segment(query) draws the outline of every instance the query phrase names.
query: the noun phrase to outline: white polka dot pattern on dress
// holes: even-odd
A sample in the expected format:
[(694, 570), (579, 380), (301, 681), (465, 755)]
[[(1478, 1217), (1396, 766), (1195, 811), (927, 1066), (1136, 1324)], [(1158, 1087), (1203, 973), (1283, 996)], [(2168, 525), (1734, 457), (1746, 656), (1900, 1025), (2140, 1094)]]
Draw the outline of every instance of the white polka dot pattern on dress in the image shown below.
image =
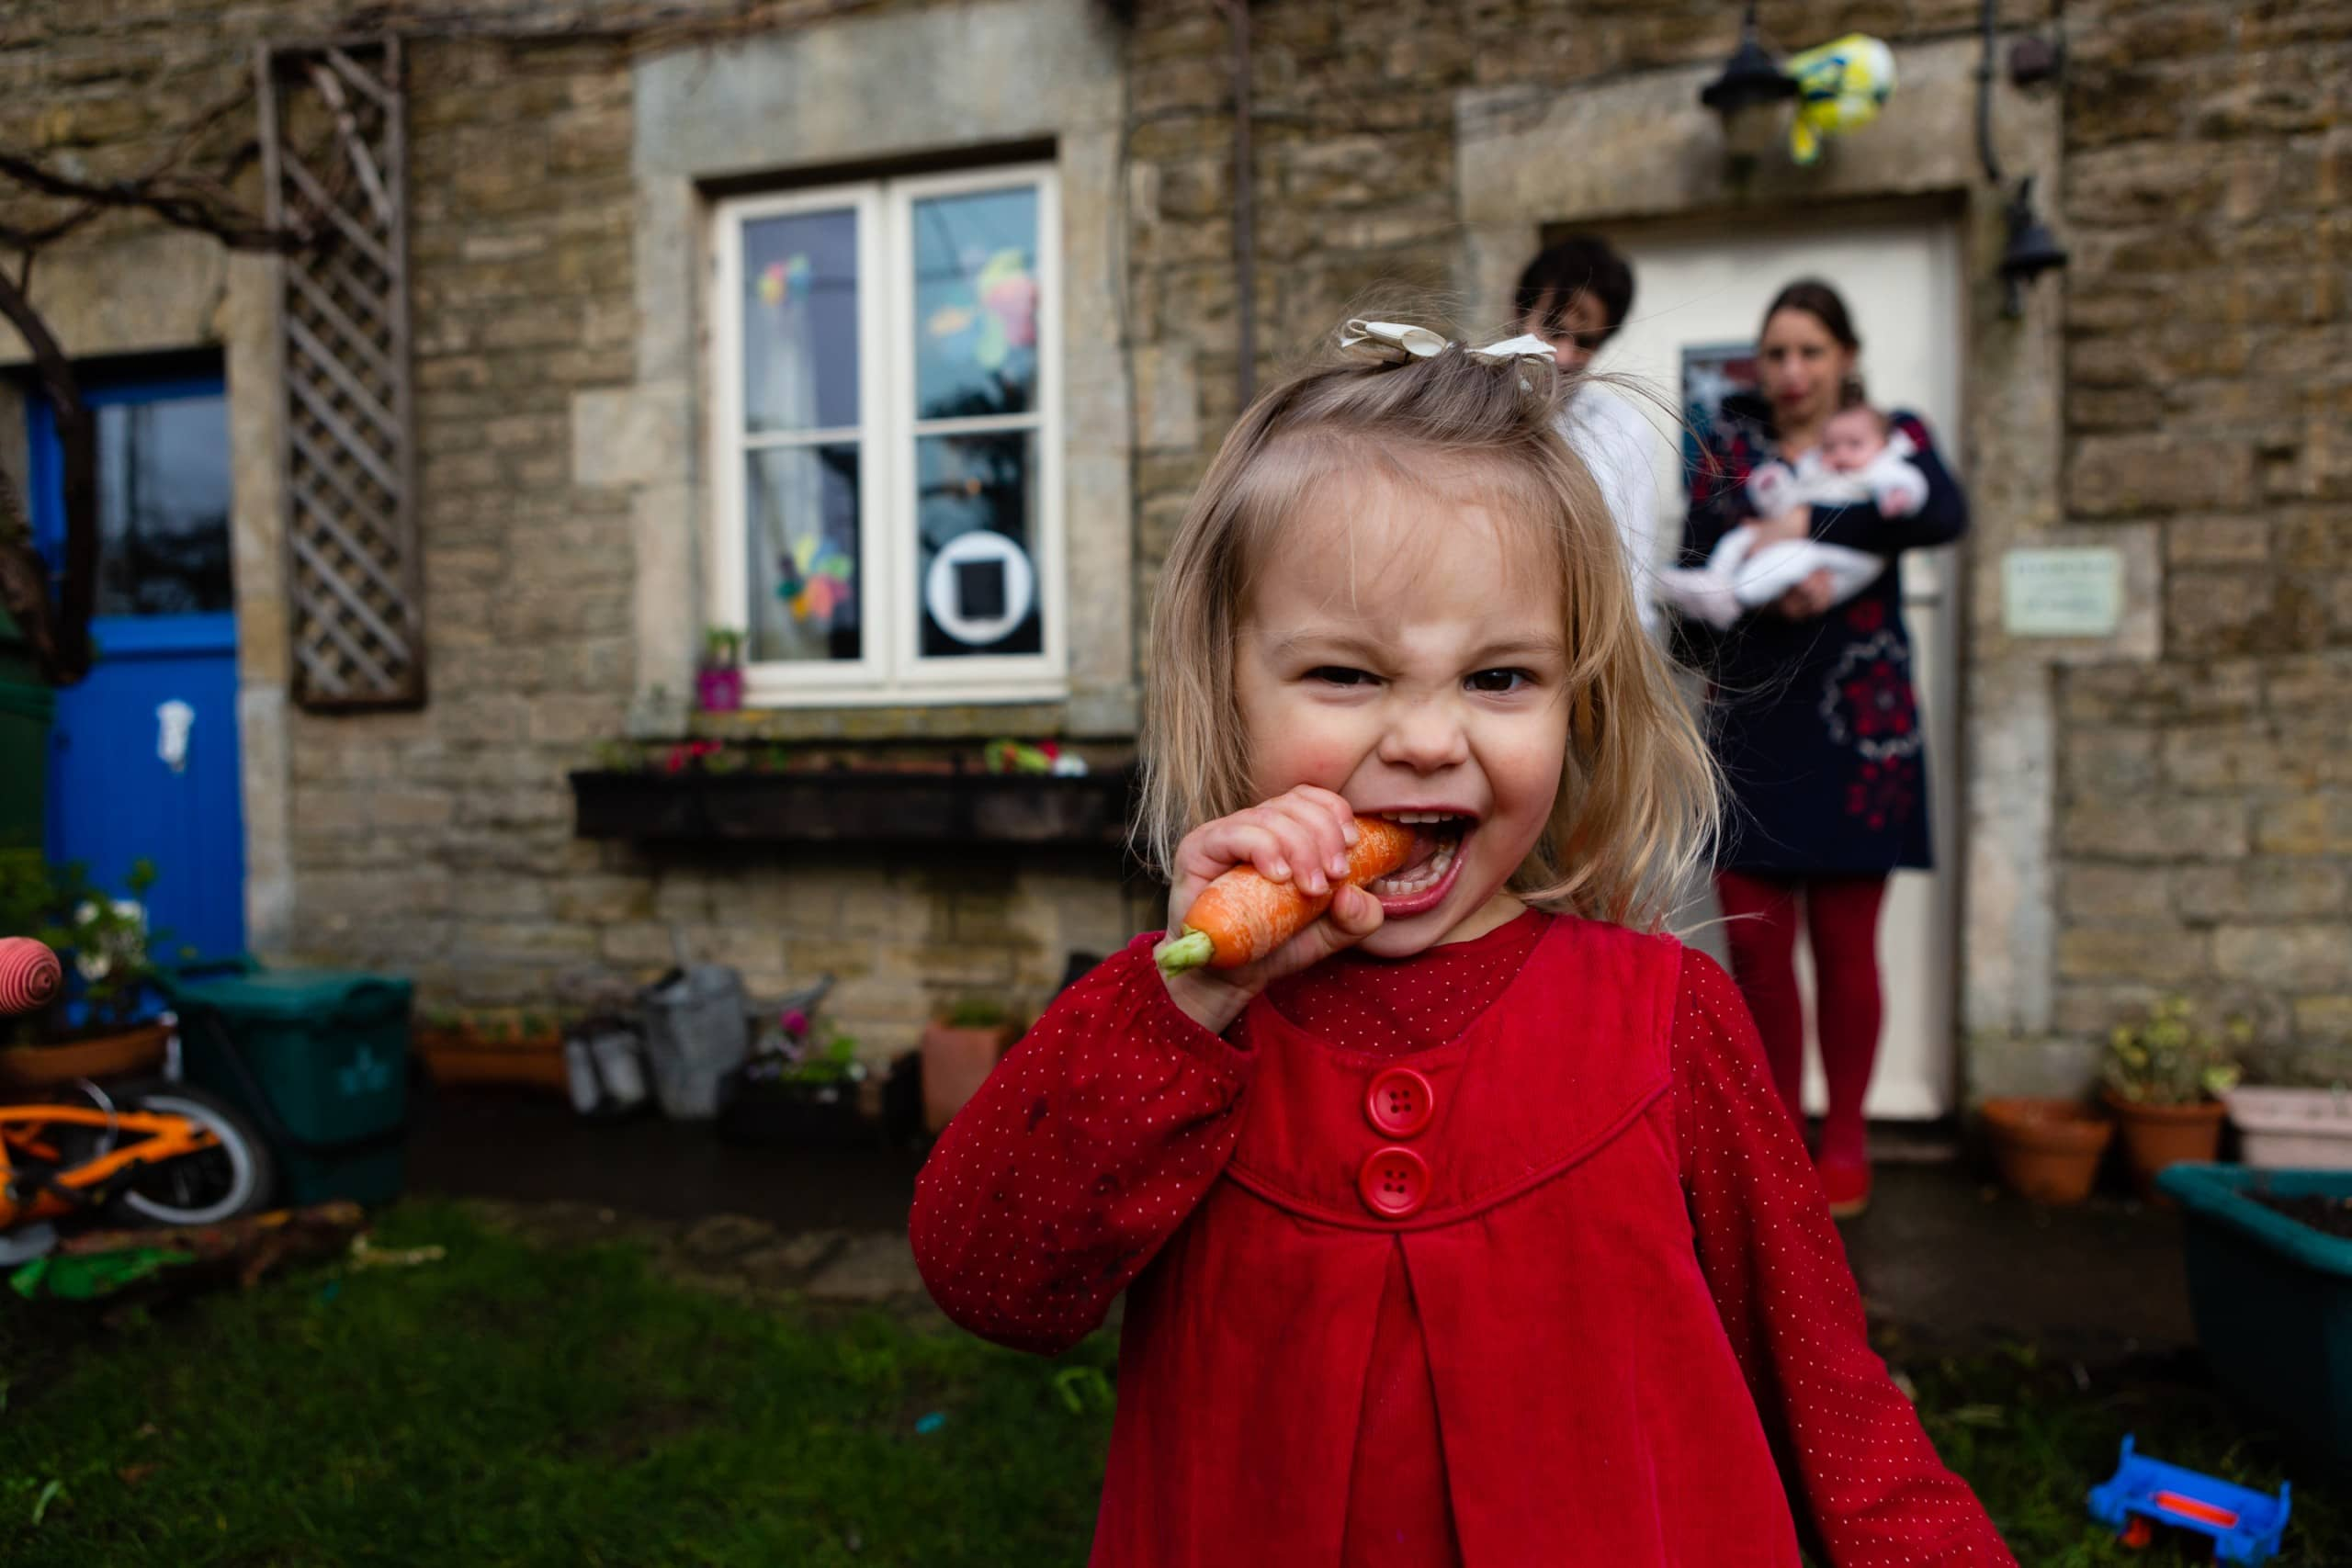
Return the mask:
[(1784, 1470), (1792, 1463), (1811, 1518), (1836, 1568), (1912, 1568), (1916, 1565), (2014, 1565), (2015, 1561), (1968, 1485), (1942, 1466), (1912, 1406), (1868, 1344), (1862, 1302), (1799, 1129), (1778, 1097), (1754, 1024), (1731, 978), (1704, 953), (1686, 951), (1672, 1042), (1676, 1132), (1702, 1269)]
[[(1014, 1347), (1053, 1353), (1082, 1338), (1204, 1198), (1232, 1154), (1254, 1059), (1176, 1010), (1151, 964), (1146, 936), (1058, 998), (946, 1132), (921, 1176), (910, 1226), (918, 1265), (941, 1308), (972, 1332)], [(1861, 1302), (1801, 1138), (1776, 1095), (1750, 1019), (1730, 978), (1703, 954), (1686, 953), (1673, 1033), (1673, 1118), (1700, 1264), (1766, 1426), (1837, 1568), (1893, 1568), (1895, 1564), (2015, 1565), (1971, 1490), (1940, 1464), (1914, 1412), (1867, 1344)], [(1295, 1021), (1340, 1047), (1395, 1056), (1451, 1040), (1498, 999), (1542, 935), (1549, 917), (1532, 914), (1480, 939), (1393, 963), (1344, 954), (1283, 983), (1267, 998)], [(1382, 1432), (1382, 1442), (1440, 1440), (1432, 1420), (1427, 1433)]]

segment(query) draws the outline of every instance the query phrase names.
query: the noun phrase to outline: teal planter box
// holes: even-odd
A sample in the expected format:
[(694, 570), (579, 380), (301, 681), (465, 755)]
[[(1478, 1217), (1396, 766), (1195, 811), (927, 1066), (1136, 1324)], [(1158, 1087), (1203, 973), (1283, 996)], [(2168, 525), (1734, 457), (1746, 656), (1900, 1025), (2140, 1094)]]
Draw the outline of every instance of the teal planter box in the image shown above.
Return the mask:
[(2352, 1466), (2352, 1240), (2332, 1237), (2253, 1200), (2254, 1190), (2282, 1198), (2352, 1199), (2352, 1171), (2269, 1170), (2211, 1164), (2180, 1164), (2163, 1171), (2157, 1184), (2182, 1205), (2188, 1288), (2199, 1341), (2219, 1381), (2335, 1466)]
[(280, 1172), (278, 1203), (295, 1207), (340, 1198), (372, 1206), (391, 1201), (403, 1190), (412, 990), (408, 980), (355, 973), (255, 968), (231, 977), (175, 985), (171, 996), (179, 1015), (187, 1080), (224, 1096), (253, 1118), (271, 1145)]

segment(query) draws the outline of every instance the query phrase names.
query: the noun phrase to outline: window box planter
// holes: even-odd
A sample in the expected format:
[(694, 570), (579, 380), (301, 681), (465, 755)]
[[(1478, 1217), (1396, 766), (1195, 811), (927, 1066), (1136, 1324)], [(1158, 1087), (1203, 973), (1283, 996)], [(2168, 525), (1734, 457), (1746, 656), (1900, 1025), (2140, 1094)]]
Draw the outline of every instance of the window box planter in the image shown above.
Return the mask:
[(772, 1059), (750, 1064), (729, 1074), (719, 1090), (716, 1129), (722, 1141), (741, 1145), (789, 1148), (846, 1148), (879, 1143), (879, 1129), (864, 1116), (857, 1082), (804, 1083), (784, 1077), (780, 1064)]
[(2213, 1164), (2178, 1164), (2163, 1172), (2157, 1182), (2183, 1211), (2188, 1283), (2199, 1340), (2219, 1381), (2334, 1464), (2352, 1463), (2352, 1239), (2329, 1234), (2256, 1199), (2352, 1201), (2352, 1172), (2294, 1170), (2266, 1172)]
[(583, 771), (570, 774), (576, 807), (575, 831), (581, 838), (685, 841), (1123, 845), (1126, 838), (1131, 775), (1123, 768), (1076, 777), (931, 771), (842, 769), (824, 772)]
[(2332, 1089), (2238, 1088), (2226, 1096), (2230, 1117), (2239, 1133), (2242, 1162), (2254, 1168), (2352, 1170), (2352, 1093)]
[(130, 1025), (118, 1032), (62, 1042), (0, 1048), (0, 1088), (17, 1089), (45, 1089), (70, 1084), (81, 1078), (102, 1079), (145, 1076), (156, 1071), (164, 1061), (171, 1026), (159, 1022)]
[(438, 1086), (492, 1085), (569, 1092), (569, 1079), (561, 1033), (545, 1025), (492, 1027), (472, 1019), (420, 1027), (415, 1033), (415, 1048), (433, 1081)]

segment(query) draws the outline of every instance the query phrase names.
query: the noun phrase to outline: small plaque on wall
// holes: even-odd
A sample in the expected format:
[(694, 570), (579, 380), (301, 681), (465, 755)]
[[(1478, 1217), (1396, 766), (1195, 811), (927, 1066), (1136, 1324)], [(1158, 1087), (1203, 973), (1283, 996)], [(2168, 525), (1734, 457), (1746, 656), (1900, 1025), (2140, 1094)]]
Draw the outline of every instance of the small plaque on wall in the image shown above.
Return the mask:
[(2120, 550), (2104, 547), (2018, 548), (2006, 551), (2003, 561), (2004, 629), (2013, 637), (2107, 637), (2118, 634), (2123, 611), (2123, 561)]

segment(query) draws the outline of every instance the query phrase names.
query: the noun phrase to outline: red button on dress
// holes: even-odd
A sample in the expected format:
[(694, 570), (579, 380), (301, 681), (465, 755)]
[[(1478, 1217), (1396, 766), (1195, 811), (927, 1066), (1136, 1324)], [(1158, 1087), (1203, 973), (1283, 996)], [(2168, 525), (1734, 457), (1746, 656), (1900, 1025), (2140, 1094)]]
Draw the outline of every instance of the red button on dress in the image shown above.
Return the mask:
[(1366, 1113), (1374, 1128), (1388, 1136), (1400, 1139), (1413, 1137), (1429, 1124), (1434, 1111), (1432, 1087), (1419, 1072), (1407, 1067), (1390, 1067), (1372, 1078), (1366, 1100)]
[(1420, 1156), (1407, 1147), (1389, 1145), (1375, 1150), (1365, 1159), (1359, 1175), (1359, 1192), (1367, 1208), (1381, 1217), (1402, 1220), (1419, 1212), (1427, 1201), (1430, 1181), (1429, 1168)]

